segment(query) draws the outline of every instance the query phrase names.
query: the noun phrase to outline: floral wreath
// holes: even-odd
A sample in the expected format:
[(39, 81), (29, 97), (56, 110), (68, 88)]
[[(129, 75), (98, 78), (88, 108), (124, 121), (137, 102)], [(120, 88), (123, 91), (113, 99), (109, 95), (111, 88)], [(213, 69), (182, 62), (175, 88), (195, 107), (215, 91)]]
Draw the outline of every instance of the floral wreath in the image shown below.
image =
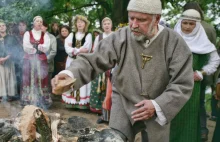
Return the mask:
[(120, 28), (130, 25), (127, 23), (118, 23), (120, 24), (116, 27), (115, 31), (119, 30)]

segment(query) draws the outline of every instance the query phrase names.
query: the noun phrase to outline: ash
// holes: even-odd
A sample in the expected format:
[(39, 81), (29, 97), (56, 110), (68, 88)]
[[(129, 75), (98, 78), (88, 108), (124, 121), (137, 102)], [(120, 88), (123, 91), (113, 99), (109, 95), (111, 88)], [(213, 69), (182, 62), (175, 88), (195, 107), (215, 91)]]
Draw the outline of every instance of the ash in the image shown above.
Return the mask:
[(0, 142), (8, 142), (12, 136), (16, 134), (17, 132), (15, 128), (13, 127), (12, 122), (11, 120), (7, 119), (0, 119)]
[[(62, 136), (59, 141), (62, 142), (74, 141), (77, 142), (124, 142), (121, 138), (114, 130), (110, 129), (105, 129), (101, 131), (98, 131), (91, 122), (87, 119), (82, 117), (77, 116), (73, 116), (68, 119), (67, 123), (62, 124), (58, 126), (58, 134)], [(19, 132), (19, 131), (14, 128), (13, 121), (9, 119), (0, 119), (0, 142), (22, 142), (22, 138)], [(37, 138), (34, 142), (38, 142)], [(74, 138), (78, 138), (75, 141)]]
[(87, 119), (82, 117), (77, 116), (73, 116), (68, 119), (68, 123), (61, 125), (58, 129), (59, 134), (64, 135), (62, 136), (73, 137), (78, 137), (82, 135), (88, 135), (90, 132), (90, 134), (94, 133), (94, 127), (91, 122)]
[(68, 123), (61, 125), (58, 130), (60, 135), (61, 134), (64, 137), (68, 138), (69, 137), (78, 137), (77, 142), (124, 142), (121, 138), (114, 130), (110, 129), (105, 129), (101, 131), (98, 131), (92, 124), (88, 119), (81, 117), (77, 116), (73, 116), (68, 119)]

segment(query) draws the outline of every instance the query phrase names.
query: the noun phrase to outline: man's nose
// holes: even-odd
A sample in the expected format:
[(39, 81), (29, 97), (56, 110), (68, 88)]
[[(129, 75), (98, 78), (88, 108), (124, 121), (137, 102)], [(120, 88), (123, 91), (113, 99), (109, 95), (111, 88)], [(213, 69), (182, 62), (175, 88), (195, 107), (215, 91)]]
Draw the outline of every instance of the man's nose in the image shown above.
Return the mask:
[(134, 19), (132, 23), (132, 27), (135, 28), (139, 27), (138, 26), (138, 23), (136, 19)]

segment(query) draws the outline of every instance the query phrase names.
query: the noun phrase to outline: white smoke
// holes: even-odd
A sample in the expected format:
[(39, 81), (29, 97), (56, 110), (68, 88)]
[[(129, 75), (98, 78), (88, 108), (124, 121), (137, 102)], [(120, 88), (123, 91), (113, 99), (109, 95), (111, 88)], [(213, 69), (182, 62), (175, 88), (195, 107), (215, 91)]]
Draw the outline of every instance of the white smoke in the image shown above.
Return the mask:
[(33, 17), (42, 13), (42, 11), (45, 11), (51, 8), (52, 6), (51, 0), (14, 0), (0, 0), (0, 19), (3, 19), (10, 22), (15, 21), (19, 21), (20, 19), (28, 21), (31, 21)]

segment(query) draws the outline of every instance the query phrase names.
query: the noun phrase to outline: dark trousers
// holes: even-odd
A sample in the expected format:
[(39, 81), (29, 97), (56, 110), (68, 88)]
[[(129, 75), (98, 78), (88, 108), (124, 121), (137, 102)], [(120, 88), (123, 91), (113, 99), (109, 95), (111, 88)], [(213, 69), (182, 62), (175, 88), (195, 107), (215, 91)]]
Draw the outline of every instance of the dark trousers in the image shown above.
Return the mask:
[(19, 95), (16, 97), (20, 97), (21, 92), (22, 80), (22, 66), (19, 64), (15, 64), (15, 68), (16, 78), (17, 90), (17, 94), (15, 95)]

